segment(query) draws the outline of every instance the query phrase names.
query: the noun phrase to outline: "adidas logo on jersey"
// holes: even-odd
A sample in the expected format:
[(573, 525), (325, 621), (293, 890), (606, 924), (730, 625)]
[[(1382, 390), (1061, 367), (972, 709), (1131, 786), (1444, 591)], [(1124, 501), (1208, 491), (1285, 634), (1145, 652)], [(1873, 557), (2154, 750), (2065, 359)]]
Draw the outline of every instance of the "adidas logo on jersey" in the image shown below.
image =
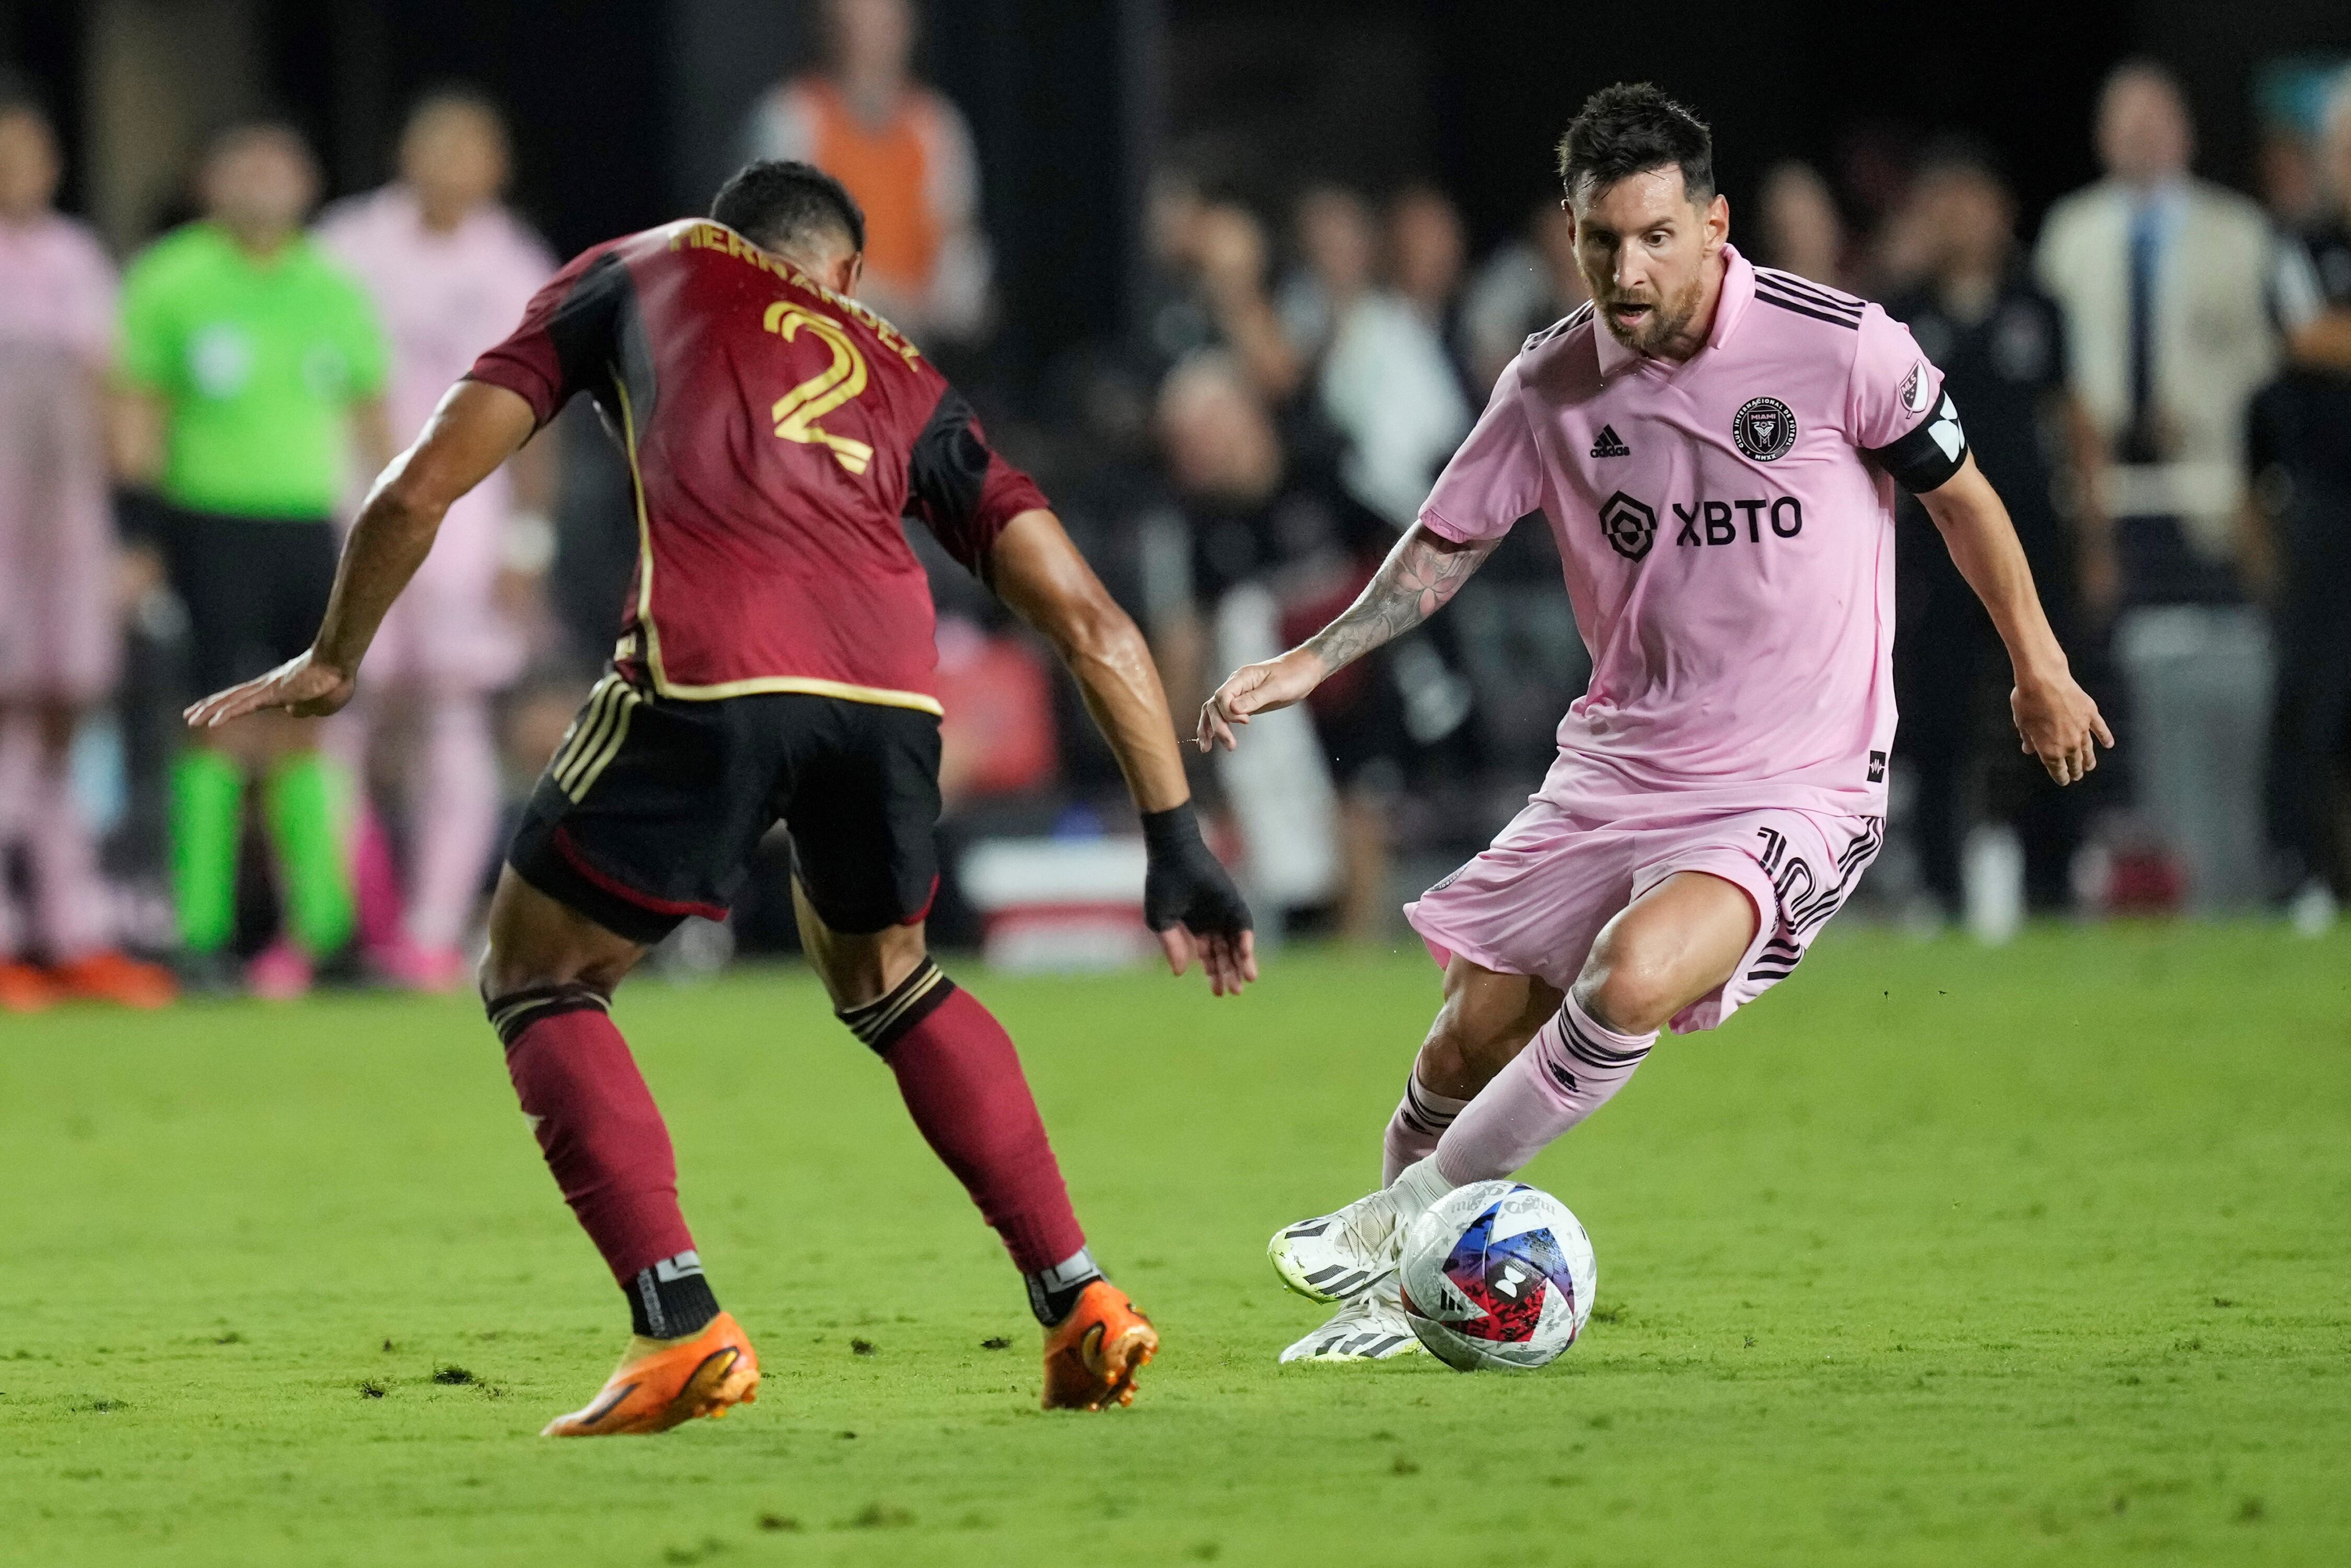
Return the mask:
[(1629, 448), (1610, 426), (1604, 424), (1589, 453), (1593, 459), (1630, 456)]

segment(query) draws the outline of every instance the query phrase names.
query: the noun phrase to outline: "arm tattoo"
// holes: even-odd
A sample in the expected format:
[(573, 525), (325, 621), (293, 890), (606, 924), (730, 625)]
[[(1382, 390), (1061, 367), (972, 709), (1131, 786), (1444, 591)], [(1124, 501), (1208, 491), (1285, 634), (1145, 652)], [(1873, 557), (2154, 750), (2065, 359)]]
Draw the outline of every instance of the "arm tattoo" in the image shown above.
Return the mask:
[(1320, 658), (1332, 672), (1413, 629), (1447, 603), (1500, 543), (1499, 538), (1458, 544), (1432, 533), (1417, 523), (1409, 528), (1353, 604), (1303, 645)]

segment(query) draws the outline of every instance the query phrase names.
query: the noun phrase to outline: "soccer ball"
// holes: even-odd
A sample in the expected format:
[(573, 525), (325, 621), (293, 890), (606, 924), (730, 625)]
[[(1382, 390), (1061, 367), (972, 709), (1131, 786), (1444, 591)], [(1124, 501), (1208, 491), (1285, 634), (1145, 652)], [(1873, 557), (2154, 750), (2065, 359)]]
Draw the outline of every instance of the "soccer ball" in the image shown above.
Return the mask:
[(1572, 1345), (1593, 1310), (1597, 1261), (1584, 1228), (1566, 1206), (1546, 1192), (1509, 1180), (1489, 1180), (1457, 1188), (1412, 1222), (1404, 1240), (1400, 1268), (1403, 1309), (1419, 1340), (1432, 1354), (1458, 1370), (1529, 1370), (1549, 1364)]

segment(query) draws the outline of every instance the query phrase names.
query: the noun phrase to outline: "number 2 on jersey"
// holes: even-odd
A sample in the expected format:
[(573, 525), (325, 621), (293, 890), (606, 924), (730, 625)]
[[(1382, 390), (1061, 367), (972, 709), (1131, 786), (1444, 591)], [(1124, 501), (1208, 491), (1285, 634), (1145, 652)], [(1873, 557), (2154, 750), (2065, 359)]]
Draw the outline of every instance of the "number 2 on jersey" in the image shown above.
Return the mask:
[(769, 305), (764, 318), (764, 328), (790, 341), (804, 329), (824, 341), (832, 352), (832, 361), (824, 371), (792, 388), (770, 409), (778, 438), (827, 446), (847, 473), (862, 476), (870, 465), (873, 450), (868, 444), (824, 431), (815, 422), (859, 396), (866, 389), (868, 379), (866, 362), (840, 324), (784, 300)]

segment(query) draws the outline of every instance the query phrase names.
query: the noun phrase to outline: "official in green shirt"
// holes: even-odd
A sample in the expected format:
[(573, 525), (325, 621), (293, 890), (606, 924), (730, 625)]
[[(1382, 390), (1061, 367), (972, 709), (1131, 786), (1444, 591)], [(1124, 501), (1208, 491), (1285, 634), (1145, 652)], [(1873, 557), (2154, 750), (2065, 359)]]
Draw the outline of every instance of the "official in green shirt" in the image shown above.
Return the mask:
[[(302, 225), (319, 189), (316, 164), (299, 134), (286, 125), (259, 121), (229, 129), (206, 150), (199, 175), (204, 218), (166, 235), (133, 262), (123, 283), (116, 449), (125, 484), (142, 491), (170, 578), (190, 615), (193, 686), (202, 692), (252, 676), (301, 653), (324, 614), (340, 545), (331, 514), (359, 464), (371, 474), (391, 455), (383, 403), (389, 349), (362, 286), (313, 246)], [(203, 734), (175, 761), (172, 782), (172, 872), (182, 941), (192, 981), (218, 984), (229, 977), (243, 796), (248, 776), (265, 780), (265, 815), (281, 869), (286, 935), (246, 970), (254, 989), (287, 995), (307, 988), (314, 967), (348, 949), (355, 926), (347, 844), (351, 789), (317, 750), (316, 723), (282, 717), (246, 737), (225, 730)]]

